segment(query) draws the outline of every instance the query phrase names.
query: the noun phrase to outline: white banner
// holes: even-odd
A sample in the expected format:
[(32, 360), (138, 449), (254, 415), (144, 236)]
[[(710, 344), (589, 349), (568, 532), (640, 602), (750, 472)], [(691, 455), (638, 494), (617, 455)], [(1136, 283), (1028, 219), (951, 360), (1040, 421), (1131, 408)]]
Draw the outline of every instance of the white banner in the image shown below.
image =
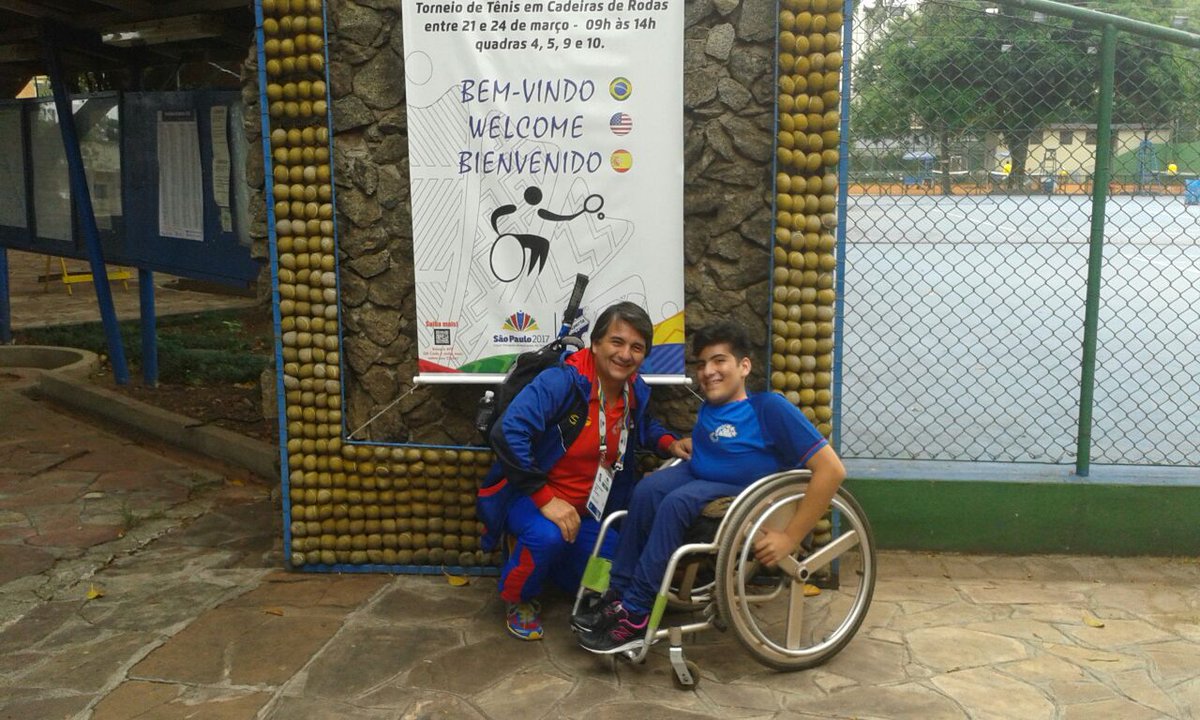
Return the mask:
[(589, 320), (610, 303), (630, 299), (646, 308), (655, 324), (655, 349), (642, 371), (647, 374), (683, 374), (683, 0), (486, 0), (427, 3), (404, 0), (403, 11), (419, 358), (422, 373), (502, 373), (516, 354), (542, 345), (556, 335), (577, 272), (591, 277), (583, 305)]

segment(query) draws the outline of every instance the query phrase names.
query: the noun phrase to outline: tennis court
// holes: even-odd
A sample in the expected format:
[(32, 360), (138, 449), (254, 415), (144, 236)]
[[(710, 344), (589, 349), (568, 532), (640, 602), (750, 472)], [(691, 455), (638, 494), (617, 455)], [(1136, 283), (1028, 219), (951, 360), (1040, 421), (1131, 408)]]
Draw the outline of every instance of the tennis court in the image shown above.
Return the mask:
[[(841, 447), (847, 457), (1070, 463), (1075, 459), (1086, 288), (1091, 199), (1078, 196), (859, 196), (849, 197), (847, 227)], [(1109, 198), (1099, 322), (1092, 459), (1095, 463), (1200, 466), (1200, 206), (1184, 206), (1181, 196), (1117, 196)]]

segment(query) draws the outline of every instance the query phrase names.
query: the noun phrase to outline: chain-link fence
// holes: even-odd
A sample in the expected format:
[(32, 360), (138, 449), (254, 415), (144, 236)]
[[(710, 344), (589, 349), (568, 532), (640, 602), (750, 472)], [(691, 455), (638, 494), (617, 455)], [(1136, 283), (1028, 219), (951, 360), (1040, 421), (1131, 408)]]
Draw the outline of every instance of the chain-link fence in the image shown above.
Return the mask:
[[(844, 263), (845, 278), (840, 426), (841, 450), (846, 457), (1070, 463), (1142, 464), (1200, 466), (1200, 196), (1200, 135), (1200, 51), (1143, 35), (1117, 32), (1110, 122), (1105, 122), (1102, 71), (1105, 44), (1100, 26), (1026, 9), (969, 0), (867, 1), (856, 6), (853, 35), (848, 192)], [(1106, 134), (1111, 178), (1103, 226), (1103, 262), (1091, 287), (1098, 314), (1094, 356), (1086, 349), (1093, 188)], [(1112, 0), (1097, 9), (1164, 25), (1200, 24), (1155, 5)]]

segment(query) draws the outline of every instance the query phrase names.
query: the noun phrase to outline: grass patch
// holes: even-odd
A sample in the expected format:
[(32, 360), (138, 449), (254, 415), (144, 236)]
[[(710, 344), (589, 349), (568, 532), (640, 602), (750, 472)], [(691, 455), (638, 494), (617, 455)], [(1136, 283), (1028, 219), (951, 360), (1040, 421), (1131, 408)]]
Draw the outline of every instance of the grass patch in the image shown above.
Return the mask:
[[(271, 359), (271, 338), (260, 330), (247, 327), (243, 321), (244, 310), (223, 310), (192, 314), (163, 316), (157, 322), (159, 380), (168, 383), (202, 385), (256, 381)], [(102, 323), (92, 323), (26, 329), (18, 333), (18, 343), (82, 348), (107, 357), (108, 349)], [(127, 359), (131, 364), (140, 368), (142, 364), (142, 347), (140, 321), (126, 321), (119, 323)]]

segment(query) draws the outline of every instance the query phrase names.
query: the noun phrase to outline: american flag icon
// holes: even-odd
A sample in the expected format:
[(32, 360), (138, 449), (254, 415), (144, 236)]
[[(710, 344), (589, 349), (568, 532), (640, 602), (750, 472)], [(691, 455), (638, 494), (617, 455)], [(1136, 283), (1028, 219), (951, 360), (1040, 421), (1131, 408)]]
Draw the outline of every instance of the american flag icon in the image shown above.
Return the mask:
[(631, 116), (623, 112), (616, 112), (610, 119), (610, 128), (614, 135), (621, 136), (629, 134), (632, 131), (633, 123)]

